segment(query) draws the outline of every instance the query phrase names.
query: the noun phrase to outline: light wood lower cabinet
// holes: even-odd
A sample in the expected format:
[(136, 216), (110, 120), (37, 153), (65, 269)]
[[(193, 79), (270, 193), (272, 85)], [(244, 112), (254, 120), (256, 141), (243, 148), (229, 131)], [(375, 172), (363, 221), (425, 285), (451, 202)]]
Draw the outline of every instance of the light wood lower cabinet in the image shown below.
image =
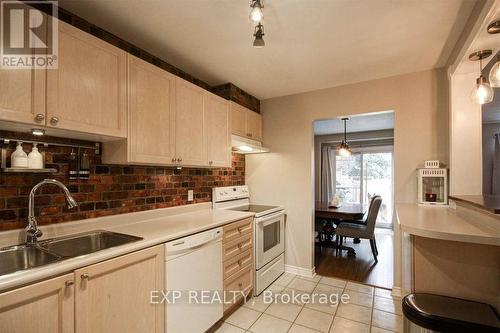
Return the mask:
[(230, 312), (237, 307), (243, 298), (248, 296), (252, 292), (254, 285), (253, 244), (253, 218), (244, 219), (224, 226), (223, 231), (223, 266), (224, 288), (225, 298), (230, 301), (224, 304), (224, 313)]
[(164, 290), (164, 254), (163, 246), (154, 247), (83, 268), (75, 271), (76, 283), (75, 293), (76, 333), (139, 332), (164, 333), (164, 306), (150, 303), (151, 290)]
[(0, 294), (0, 332), (17, 333), (37, 332), (44, 333), (78, 333), (141, 332), (164, 333), (165, 321), (164, 305), (150, 303), (151, 291), (164, 290), (164, 246), (160, 245), (79, 269), (72, 273)]
[(37, 332), (38, 333), (69, 333), (74, 332), (75, 313), (74, 310), (74, 274), (71, 273), (0, 294), (0, 332), (17, 333)]

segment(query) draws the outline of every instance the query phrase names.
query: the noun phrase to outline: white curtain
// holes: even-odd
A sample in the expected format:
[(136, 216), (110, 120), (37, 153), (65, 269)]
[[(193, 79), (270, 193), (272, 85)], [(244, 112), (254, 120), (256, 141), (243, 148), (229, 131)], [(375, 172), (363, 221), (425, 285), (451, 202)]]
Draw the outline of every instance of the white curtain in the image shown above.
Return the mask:
[(325, 145), (321, 145), (321, 156), (320, 183), (320, 201), (325, 202), (330, 202), (333, 197), (335, 189), (334, 188), (335, 174), (334, 170), (335, 164), (335, 148)]
[(494, 143), (493, 169), (492, 176), (492, 194), (495, 195), (500, 195), (500, 134), (496, 134), (494, 137), (495, 142)]

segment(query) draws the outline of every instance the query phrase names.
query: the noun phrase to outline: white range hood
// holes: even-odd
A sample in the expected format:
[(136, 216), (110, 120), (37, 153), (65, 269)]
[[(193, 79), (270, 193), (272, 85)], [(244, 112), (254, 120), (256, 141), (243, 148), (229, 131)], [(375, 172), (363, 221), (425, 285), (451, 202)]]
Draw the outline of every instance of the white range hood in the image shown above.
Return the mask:
[(270, 151), (268, 148), (263, 147), (261, 142), (254, 140), (242, 137), (236, 135), (232, 135), (232, 148), (233, 152), (243, 154), (266, 153)]

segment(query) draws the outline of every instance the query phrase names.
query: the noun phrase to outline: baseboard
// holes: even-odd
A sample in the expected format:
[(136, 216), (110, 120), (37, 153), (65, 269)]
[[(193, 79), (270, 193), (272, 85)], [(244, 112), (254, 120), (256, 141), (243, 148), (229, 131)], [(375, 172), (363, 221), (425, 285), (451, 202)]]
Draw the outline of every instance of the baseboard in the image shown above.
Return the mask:
[(297, 275), (305, 277), (312, 278), (316, 275), (315, 271), (315, 267), (314, 267), (310, 269), (300, 267), (291, 265), (285, 265), (285, 272), (291, 274)]

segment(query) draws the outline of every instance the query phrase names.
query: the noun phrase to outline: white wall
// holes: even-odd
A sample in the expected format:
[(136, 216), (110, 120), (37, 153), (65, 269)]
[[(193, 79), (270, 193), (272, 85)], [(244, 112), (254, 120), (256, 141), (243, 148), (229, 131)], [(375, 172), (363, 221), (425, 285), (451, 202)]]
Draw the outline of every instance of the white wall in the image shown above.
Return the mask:
[[(415, 170), (427, 159), (439, 159), (447, 161), (448, 117), (448, 85), (444, 71), (431, 70), (299, 94), (271, 99), (263, 101), (261, 105), (264, 122), (264, 143), (272, 150), (269, 154), (247, 155), (246, 162), (246, 181), (250, 188), (253, 201), (269, 204), (281, 204), (287, 209), (286, 252), (287, 264), (311, 271), (314, 267), (313, 234), (314, 199), (313, 124), (314, 120), (371, 112), (394, 110), (395, 114), (395, 189), (395, 202), (416, 202), (416, 183)], [(395, 285), (400, 280), (396, 268)], [(398, 247), (394, 253), (401, 253)], [(396, 239), (396, 248), (400, 242)], [(397, 265), (400, 259), (396, 258)]]
[(481, 106), (475, 103), (471, 97), (471, 93), (474, 87), (478, 73), (473, 71), (472, 73), (454, 74), (451, 80), (451, 84), (450, 133), (450, 195), (482, 195), (482, 133)]

